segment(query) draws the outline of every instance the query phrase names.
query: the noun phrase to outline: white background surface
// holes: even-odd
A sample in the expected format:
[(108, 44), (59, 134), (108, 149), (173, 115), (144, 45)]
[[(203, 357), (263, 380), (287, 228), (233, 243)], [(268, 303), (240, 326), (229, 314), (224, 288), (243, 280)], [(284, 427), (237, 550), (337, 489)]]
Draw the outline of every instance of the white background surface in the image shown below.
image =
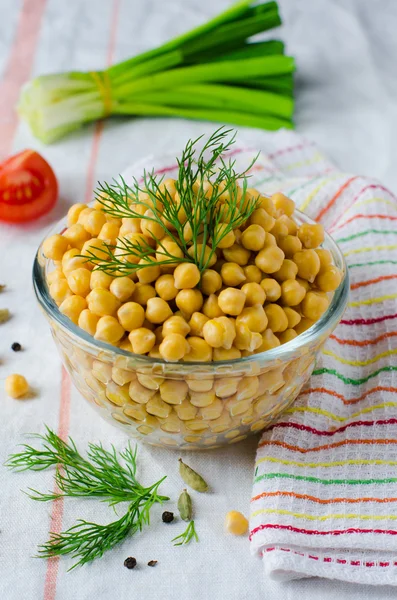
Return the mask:
[[(280, 34), (288, 43), (288, 51), (298, 59), (296, 130), (317, 142), (343, 170), (378, 177), (395, 192), (397, 188), (397, 171), (394, 166), (397, 132), (397, 2), (390, 0), (285, 0), (281, 2), (285, 25)], [(175, 550), (168, 541), (181, 528), (175, 524), (170, 531), (160, 524), (90, 567), (65, 574), (71, 562), (60, 561), (56, 594), (57, 600), (157, 598), (253, 600), (306, 600), (344, 598), (355, 600), (385, 600), (397, 596), (392, 588), (369, 588), (319, 580), (307, 580), (280, 585), (263, 579), (260, 560), (250, 557), (247, 540), (225, 538), (222, 533), (223, 514), (232, 507), (248, 513), (256, 439), (228, 449), (187, 457), (206, 474), (215, 493), (198, 499), (197, 525), (201, 540), (199, 545)], [(94, 127), (89, 125), (82, 133), (74, 135), (51, 147), (42, 148), (23, 127), (18, 128), (14, 142), (14, 151), (27, 147), (39, 148), (52, 164), (60, 180), (61, 199), (55, 212), (40, 222), (22, 229), (0, 227), (0, 277), (10, 290), (0, 298), (0, 307), (11, 307), (15, 316), (0, 333), (0, 381), (10, 372), (24, 372), (38, 392), (36, 399), (21, 403), (6, 399), (0, 386), (2, 434), (0, 443), (1, 461), (21, 440), (23, 432), (42, 430), (42, 423), (58, 428), (61, 369), (47, 325), (36, 306), (30, 282), (32, 256), (47, 227), (65, 212), (68, 205), (85, 198)], [(36, 600), (44, 597), (47, 563), (32, 559), (36, 543), (47, 539), (51, 507), (31, 501), (18, 490), (32, 486), (42, 490), (51, 487), (50, 473), (13, 475), (1, 471), (0, 597), (5, 600)], [(61, 70), (101, 68), (105, 64), (113, 4), (112, 0), (48, 0), (34, 59), (34, 74)], [(157, 44), (202, 21), (229, 4), (222, 0), (121, 0), (114, 55), (116, 61)], [(174, 120), (142, 120), (136, 121), (115, 121), (106, 123), (95, 167), (94, 182), (111, 177), (145, 154), (179, 149), (188, 137), (213, 129), (212, 125)], [(123, 446), (126, 440), (121, 433), (99, 420), (76, 392), (72, 391), (70, 433), (81, 446), (96, 438)], [(181, 486), (177, 477), (176, 454), (156, 449), (143, 449), (140, 453), (146, 482), (166, 473), (170, 476), (164, 490), (175, 498)], [(5, 67), (22, 1), (0, 0), (0, 78)], [(94, 504), (66, 502), (62, 524), (69, 526), (80, 516), (104, 522), (109, 515), (108, 508)], [(160, 561), (155, 569), (144, 568), (130, 572), (122, 567), (124, 557), (132, 554), (144, 564), (152, 558)], [(244, 130), (244, 139), (253, 141), (258, 147), (266, 145), (266, 133)], [(17, 339), (27, 350), (17, 355), (10, 352), (9, 345)]]

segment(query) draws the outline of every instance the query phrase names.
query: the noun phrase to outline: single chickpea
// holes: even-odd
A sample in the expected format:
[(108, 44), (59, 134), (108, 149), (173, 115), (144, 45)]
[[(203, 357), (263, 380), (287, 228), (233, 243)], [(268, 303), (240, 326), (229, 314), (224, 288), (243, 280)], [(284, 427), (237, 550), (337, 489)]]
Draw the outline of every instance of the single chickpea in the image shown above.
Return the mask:
[(61, 280), (66, 280), (66, 278), (61, 268), (58, 267), (52, 271), (47, 274), (47, 283), (49, 286), (53, 283), (57, 282)]
[(159, 192), (167, 197), (168, 199), (173, 200), (175, 196), (176, 190), (176, 180), (175, 180), (171, 178), (167, 178), (162, 181), (159, 186)]
[(116, 318), (111, 316), (103, 316), (98, 321), (95, 334), (95, 339), (113, 344), (114, 344), (120, 340), (123, 336), (125, 331)]
[(94, 288), (88, 295), (86, 299), (88, 304), (88, 308), (95, 314), (99, 316), (106, 316), (108, 315), (113, 316), (119, 307), (120, 303), (116, 297), (109, 291), (105, 289), (101, 288)]
[(258, 348), (259, 348), (262, 342), (262, 337), (260, 333), (255, 332), (251, 332), (247, 325), (244, 323), (239, 323), (238, 325), (236, 321), (236, 337), (234, 341), (234, 345), (238, 350), (245, 351), (254, 352)]
[(68, 227), (77, 223), (78, 221), (79, 216), (83, 210), (87, 208), (86, 204), (78, 203), (76, 203), (71, 206), (68, 211), (67, 216), (67, 221)]
[(298, 272), (298, 268), (295, 262), (289, 259), (284, 259), (284, 260), (279, 270), (274, 273), (274, 277), (277, 281), (282, 282), (291, 279), (295, 279)]
[(222, 265), (220, 275), (224, 285), (234, 287), (239, 285), (245, 281), (246, 277), (242, 267), (236, 263), (230, 262), (226, 262)]
[(276, 302), (281, 296), (281, 287), (279, 283), (275, 279), (271, 278), (266, 278), (261, 281), (260, 285), (264, 289), (266, 296), (266, 300), (270, 302)]
[(114, 279), (110, 285), (110, 291), (120, 302), (124, 302), (128, 300), (131, 296), (135, 288), (135, 284), (130, 278), (126, 277), (118, 277)]
[(43, 243), (42, 248), (44, 254), (48, 259), (55, 260), (61, 260), (69, 245), (69, 240), (65, 237), (59, 234), (55, 234), (46, 239)]
[(332, 265), (332, 254), (328, 250), (321, 248), (316, 248), (315, 251), (318, 256), (320, 260), (320, 268), (319, 273), (321, 273), (328, 268), (328, 267)]
[[(119, 228), (119, 232), (118, 236), (123, 237), (131, 233), (142, 233), (141, 228), (141, 218), (123, 218), (121, 227)], [(100, 234), (98, 237), (103, 238)]]
[(261, 269), (264, 273), (274, 273), (280, 269), (284, 260), (285, 256), (282, 250), (276, 246), (270, 246), (262, 250), (256, 255), (255, 262), (256, 266)]
[(301, 315), (295, 310), (287, 306), (283, 308), (288, 320), (288, 327), (293, 329), (300, 321), (301, 319)]
[(54, 300), (58, 306), (67, 298), (72, 296), (73, 293), (70, 289), (66, 279), (61, 279), (58, 281), (56, 281), (50, 285), (49, 290), (50, 295)]
[(186, 339), (190, 347), (190, 353), (184, 356), (184, 361), (189, 362), (212, 362), (212, 349), (210, 345), (203, 339), (199, 337), (195, 336), (191, 336)]
[(148, 356), (155, 359), (162, 359), (162, 355), (160, 353), (159, 349), (159, 345), (155, 345), (148, 353)]
[[(162, 325), (160, 325), (153, 330), (155, 334), (156, 338), (156, 344), (158, 344), (158, 345), (162, 342), (164, 338), (163, 333), (163, 329)], [(152, 330), (149, 326), (148, 329), (150, 329)], [(146, 323), (144, 326), (146, 327)]]
[(283, 332), (278, 334), (278, 338), (281, 344), (284, 344), (296, 338), (298, 334), (296, 332), (293, 328), (288, 328)]
[(315, 224), (303, 223), (298, 230), (298, 236), (303, 245), (307, 249), (312, 249), (316, 248), (322, 244), (324, 240), (324, 227), (320, 224)]
[(278, 218), (275, 222), (275, 223), (271, 231), (271, 234), (275, 237), (277, 241), (282, 238), (288, 235), (288, 228), (286, 224), (284, 223)]
[(184, 336), (178, 333), (171, 333), (164, 336), (164, 338), (159, 347), (159, 351), (161, 355), (164, 360), (169, 362), (181, 360), (189, 351), (190, 347)]
[(14, 399), (18, 399), (26, 395), (29, 390), (29, 385), (26, 379), (23, 375), (17, 374), (13, 374), (6, 377), (5, 383), (5, 391), (7, 395)]
[(258, 353), (267, 351), (279, 346), (280, 345), (280, 341), (277, 336), (273, 333), (271, 329), (266, 329), (262, 334), (262, 342), (260, 346), (256, 350)]
[[(178, 244), (170, 239), (162, 239), (156, 250), (156, 260), (159, 262), (166, 260), (170, 260), (169, 256), (175, 257), (180, 259), (184, 257), (183, 251), (178, 245)], [(176, 267), (180, 262), (173, 262), (166, 266), (172, 268)]]
[(281, 285), (281, 297), (282, 303), (288, 306), (297, 306), (302, 301), (306, 294), (306, 290), (299, 282), (294, 279), (284, 281)]
[(223, 249), (223, 255), (225, 259), (229, 262), (236, 263), (241, 266), (244, 266), (248, 264), (251, 255), (250, 251), (237, 244), (233, 244), (230, 248)]
[(131, 298), (132, 301), (142, 305), (146, 306), (149, 299), (156, 297), (156, 291), (153, 286), (149, 284), (145, 284), (137, 283)]
[(183, 289), (179, 291), (175, 299), (176, 305), (185, 315), (190, 316), (195, 312), (199, 311), (203, 305), (203, 298), (202, 294), (199, 290), (195, 289)]
[(152, 237), (160, 241), (165, 235), (165, 231), (163, 227), (156, 219), (156, 215), (154, 211), (148, 208), (144, 214), (140, 224), (141, 229), (142, 233), (148, 237)]
[(96, 237), (98, 236), (102, 228), (106, 222), (106, 217), (104, 213), (99, 210), (93, 210), (86, 218), (84, 226), (85, 230), (93, 236)]
[(243, 309), (246, 299), (246, 295), (242, 291), (232, 287), (228, 287), (220, 292), (218, 299), (219, 308), (225, 313), (230, 315), (235, 316), (239, 315)]
[(298, 230), (298, 226), (297, 225), (293, 219), (284, 214), (284, 215), (278, 217), (277, 222), (286, 226), (288, 231), (287, 235), (297, 236), (296, 235)]
[(156, 324), (161, 324), (172, 315), (172, 311), (168, 303), (164, 300), (156, 297), (157, 298), (150, 298), (147, 303), (146, 312), (146, 318), (150, 322)]
[(76, 295), (72, 295), (64, 300), (59, 307), (60, 312), (66, 315), (73, 323), (78, 324), (78, 320), (81, 312), (87, 308), (87, 304), (86, 299), (81, 296)]
[(173, 275), (169, 274), (165, 274), (159, 276), (155, 283), (155, 289), (159, 297), (166, 301), (169, 301), (174, 299), (178, 293), (177, 287), (176, 289)]
[(84, 243), (81, 249), (81, 255), (90, 258), (93, 256), (99, 260), (105, 260), (108, 255), (108, 251), (106, 245), (104, 241), (97, 238), (91, 238)]
[(258, 304), (257, 305), (244, 308), (241, 312), (236, 319), (236, 326), (242, 324), (246, 325), (251, 332), (262, 333), (266, 328), (268, 324), (268, 319), (265, 311), (262, 305)]
[(326, 269), (325, 269), (316, 276), (315, 282), (316, 286), (322, 291), (326, 292), (330, 292), (336, 290), (341, 282), (342, 276), (341, 272), (336, 266), (331, 265)]
[(180, 335), (185, 338), (190, 331), (190, 326), (182, 316), (178, 315), (173, 315), (164, 321), (162, 328), (162, 334), (164, 337), (175, 333)]
[(219, 223), (215, 229), (215, 235), (216, 247), (223, 249), (231, 247), (235, 242), (235, 234), (233, 230), (225, 233), (228, 227), (227, 223)]
[[(222, 285), (222, 278), (220, 274), (216, 271), (212, 269), (207, 269), (202, 273), (201, 280), (201, 290), (205, 295), (209, 295), (213, 294), (221, 289)], [(222, 272), (222, 266), (221, 269)]]
[(284, 252), (286, 258), (291, 259), (295, 253), (299, 252), (302, 248), (302, 244), (298, 237), (294, 235), (288, 235), (279, 238), (278, 243), (279, 248)]
[(295, 209), (295, 203), (290, 199), (286, 196), (280, 192), (272, 194), (271, 199), (279, 217), (284, 214), (291, 217)]
[[(274, 226), (275, 220), (272, 215), (271, 215), (262, 207), (258, 207), (252, 214), (249, 220), (251, 225), (257, 225), (261, 227), (265, 232), (270, 232)], [(257, 249), (259, 250), (261, 248), (249, 248), (254, 250)]]
[(184, 289), (194, 288), (198, 284), (200, 280), (200, 272), (196, 264), (190, 263), (181, 263), (175, 268), (174, 275), (174, 282), (175, 287), (179, 290)]
[(90, 287), (91, 271), (88, 270), (82, 267), (80, 267), (71, 272), (68, 276), (67, 280), (69, 287), (72, 291), (75, 294), (83, 297), (87, 296), (90, 291)]
[(211, 347), (216, 348), (223, 347), (228, 350), (232, 347), (233, 341), (236, 335), (235, 328), (233, 322), (225, 316), (221, 316), (206, 322), (203, 328), (203, 335), (205, 340)]
[(250, 224), (243, 232), (241, 238), (241, 243), (243, 247), (249, 250), (255, 251), (259, 251), (264, 247), (266, 238), (265, 231), (263, 227), (258, 224)]
[(91, 273), (90, 280), (90, 286), (91, 290), (97, 288), (108, 289), (113, 280), (112, 276), (98, 269), (94, 269)]
[(154, 282), (159, 278), (161, 271), (160, 266), (156, 264), (152, 265), (153, 257), (151, 257), (151, 261), (149, 262), (148, 258), (143, 258), (139, 260), (138, 264), (143, 265), (148, 264), (148, 266), (141, 268), (137, 270), (137, 277), (140, 283), (144, 284), (148, 284)]
[(143, 327), (140, 327), (130, 332), (128, 338), (131, 344), (132, 351), (137, 354), (146, 354), (152, 349), (155, 344), (156, 338), (154, 333), (148, 329)]
[(84, 309), (80, 314), (78, 320), (78, 326), (92, 336), (94, 336), (96, 331), (97, 324), (99, 320), (99, 317), (91, 312), (89, 309)]
[(202, 243), (199, 243), (195, 246), (191, 246), (188, 251), (189, 256), (190, 256), (194, 259), (196, 255), (200, 258), (203, 256), (203, 261), (204, 265), (208, 268), (214, 265), (217, 259), (215, 254), (212, 248), (207, 245), (206, 244), (204, 248)]
[(251, 282), (252, 283), (247, 283), (242, 286), (241, 290), (246, 296), (245, 306), (251, 307), (258, 304), (263, 305), (266, 299), (266, 294), (263, 288), (259, 283), (255, 283)]
[(320, 267), (320, 260), (318, 254), (312, 249), (305, 249), (294, 254), (293, 259), (298, 267), (298, 273), (299, 277), (313, 283), (319, 271)]
[(263, 275), (260, 269), (255, 265), (248, 265), (244, 267), (243, 266), (243, 270), (246, 278), (246, 282), (249, 283), (261, 283)]
[(202, 313), (198, 312), (194, 312), (191, 317), (189, 321), (190, 332), (192, 336), (199, 337), (203, 337), (203, 328), (205, 324), (209, 319), (207, 316)]
[(85, 242), (90, 239), (90, 235), (81, 224), (75, 223), (77, 224), (69, 226), (63, 233), (63, 237), (67, 240), (69, 245), (80, 250), (82, 249)]
[(77, 223), (82, 225), (84, 227), (86, 220), (93, 209), (89, 207), (86, 206), (85, 208), (80, 211), (77, 219)]
[(311, 327), (314, 323), (315, 322), (305, 317), (303, 318), (302, 318), (299, 324), (294, 328), (297, 334), (299, 335), (304, 332)]
[(98, 235), (98, 239), (102, 240), (106, 243), (110, 245), (115, 245), (120, 232), (120, 229), (116, 223), (110, 223), (106, 222), (102, 227)]
[(268, 326), (274, 333), (281, 332), (288, 328), (288, 320), (283, 308), (276, 304), (270, 304), (265, 306), (264, 310), (268, 319)]
[(304, 316), (309, 319), (313, 321), (317, 321), (324, 313), (327, 309), (329, 305), (329, 300), (327, 295), (325, 292), (313, 291), (309, 291), (306, 295), (302, 302), (301, 309)]
[(261, 193), (256, 190), (251, 191), (251, 187), (248, 191), (257, 199), (258, 206), (266, 211), (269, 215), (274, 216), (275, 216), (276, 212), (275, 206), (274, 205), (271, 199), (271, 197), (260, 194)]

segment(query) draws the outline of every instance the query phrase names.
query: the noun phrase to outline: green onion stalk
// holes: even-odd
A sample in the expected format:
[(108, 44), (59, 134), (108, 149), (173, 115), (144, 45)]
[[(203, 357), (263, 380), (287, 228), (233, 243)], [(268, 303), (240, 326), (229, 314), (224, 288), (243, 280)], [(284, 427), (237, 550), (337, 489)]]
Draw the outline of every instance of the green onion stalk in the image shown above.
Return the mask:
[(293, 81), (294, 59), (284, 54), (284, 45), (280, 40), (252, 41), (250, 37), (281, 25), (277, 2), (270, 2), (254, 5), (252, 0), (240, 0), (231, 7), (206, 23), (156, 48), (114, 65), (104, 71), (72, 72), (39, 76), (26, 84), (22, 91), (18, 107), (19, 114), (29, 125), (34, 135), (45, 143), (51, 143), (87, 123), (113, 115), (169, 116), (220, 122), (271, 130), (293, 127)]

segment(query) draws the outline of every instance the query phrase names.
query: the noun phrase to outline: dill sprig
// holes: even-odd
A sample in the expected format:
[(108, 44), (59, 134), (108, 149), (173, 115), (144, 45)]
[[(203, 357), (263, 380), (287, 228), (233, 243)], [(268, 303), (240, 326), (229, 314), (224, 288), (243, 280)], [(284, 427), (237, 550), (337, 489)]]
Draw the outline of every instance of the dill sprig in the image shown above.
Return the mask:
[[(199, 540), (197, 533), (195, 529), (195, 525), (194, 520), (191, 520), (188, 525), (185, 531), (181, 534), (170, 540), (174, 542), (174, 546), (179, 546), (187, 544), (194, 538), (197, 543)], [(175, 540), (180, 540), (178, 542)]]
[[(256, 161), (256, 156), (242, 173), (235, 170), (236, 160), (223, 158), (235, 141), (235, 134), (229, 135), (232, 131), (221, 127), (210, 136), (198, 153), (197, 146), (203, 136), (193, 140), (189, 140), (177, 161), (178, 175), (176, 182), (177, 195), (173, 198), (166, 186), (162, 185), (165, 178), (144, 170), (142, 185), (135, 178), (131, 187), (121, 178), (110, 183), (100, 184), (97, 190), (97, 200), (103, 207), (103, 211), (113, 217), (125, 219), (142, 219), (160, 226), (165, 236), (176, 244), (182, 256), (173, 255), (160, 239), (152, 235), (157, 250), (142, 238), (130, 240), (128, 236), (118, 238), (116, 245), (106, 244), (102, 250), (88, 250), (89, 261), (98, 269), (115, 276), (127, 275), (149, 266), (165, 266), (181, 262), (191, 262), (196, 264), (201, 272), (207, 268), (220, 242), (232, 231), (244, 223), (258, 206), (258, 200), (247, 195), (247, 173)], [(189, 240), (185, 240), (184, 229), (188, 223), (190, 230)], [(205, 252), (205, 246), (210, 247), (210, 252)]]
[(89, 443), (86, 459), (81, 455), (72, 439), (66, 443), (50, 429), (46, 428), (46, 434), (33, 436), (42, 441), (42, 447), (38, 449), (26, 444), (22, 446), (22, 451), (11, 455), (5, 465), (16, 471), (32, 470), (41, 471), (52, 466), (56, 466), (55, 481), (58, 492), (43, 493), (30, 488), (28, 496), (37, 501), (50, 501), (64, 496), (98, 498), (112, 506), (129, 501), (127, 512), (117, 520), (105, 525), (101, 525), (80, 520), (65, 532), (51, 533), (49, 541), (39, 547), (39, 556), (44, 558), (67, 554), (79, 559), (72, 567), (84, 564), (100, 556), (120, 542), (127, 536), (141, 530), (144, 524), (149, 524), (150, 510), (154, 503), (163, 503), (168, 497), (159, 495), (158, 490), (165, 477), (148, 487), (142, 486), (137, 479), (136, 447), (133, 451), (129, 445), (124, 451), (118, 452), (112, 445), (111, 450), (107, 450), (100, 444)]

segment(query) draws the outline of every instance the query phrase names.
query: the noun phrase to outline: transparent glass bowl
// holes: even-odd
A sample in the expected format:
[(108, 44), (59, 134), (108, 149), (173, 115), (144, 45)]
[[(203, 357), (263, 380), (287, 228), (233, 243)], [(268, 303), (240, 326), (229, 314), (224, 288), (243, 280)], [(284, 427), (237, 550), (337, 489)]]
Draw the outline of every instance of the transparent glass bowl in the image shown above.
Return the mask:
[[(78, 390), (106, 420), (121, 428), (131, 436), (151, 444), (169, 447), (195, 449), (213, 448), (243, 440), (252, 432), (257, 432), (273, 423), (285, 409), (291, 405), (312, 373), (317, 354), (342, 317), (347, 301), (349, 286), (348, 274), (342, 253), (330, 236), (326, 234), (323, 247), (331, 251), (335, 265), (344, 273), (341, 284), (334, 293), (327, 311), (312, 327), (289, 342), (269, 351), (235, 360), (206, 363), (170, 363), (144, 356), (136, 355), (96, 340), (62, 314), (49, 294), (46, 275), (53, 267), (52, 262), (45, 258), (40, 247), (35, 258), (33, 269), (33, 284), (38, 301), (48, 320), (60, 355)], [(312, 221), (304, 214), (296, 211), (294, 216), (298, 224)], [(63, 231), (67, 225), (64, 217), (48, 235)]]

